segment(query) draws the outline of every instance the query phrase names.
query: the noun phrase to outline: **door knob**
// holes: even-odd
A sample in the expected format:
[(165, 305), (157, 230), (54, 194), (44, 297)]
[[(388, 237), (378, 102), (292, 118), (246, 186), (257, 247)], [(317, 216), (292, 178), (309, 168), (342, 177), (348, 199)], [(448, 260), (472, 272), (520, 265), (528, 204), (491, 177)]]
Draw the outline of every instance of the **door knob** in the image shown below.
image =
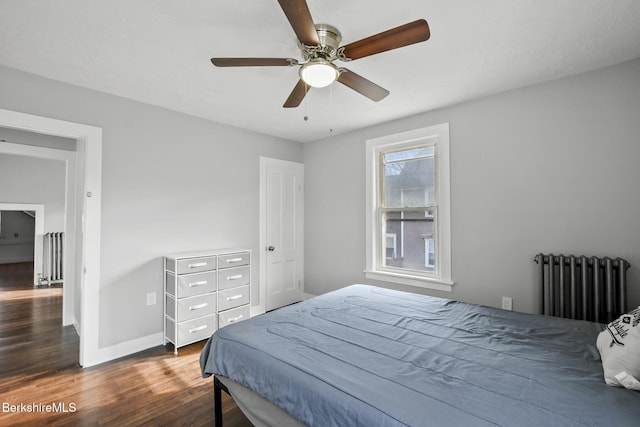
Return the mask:
[(275, 249), (275, 247), (273, 246), (268, 246), (267, 249), (269, 251), (274, 251)]

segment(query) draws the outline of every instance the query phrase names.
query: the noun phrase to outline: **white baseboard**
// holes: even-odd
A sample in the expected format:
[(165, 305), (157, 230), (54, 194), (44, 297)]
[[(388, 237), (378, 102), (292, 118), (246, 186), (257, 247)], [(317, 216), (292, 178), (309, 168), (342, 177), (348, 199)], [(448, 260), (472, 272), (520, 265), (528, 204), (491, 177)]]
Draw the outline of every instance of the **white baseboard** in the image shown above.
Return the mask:
[(98, 352), (90, 357), (85, 356), (84, 364), (84, 368), (100, 364), (123, 357), (151, 348), (162, 345), (164, 343), (162, 331), (157, 333), (107, 347), (98, 349)]
[(73, 325), (76, 330), (79, 334), (79, 323), (75, 317), (74, 315), (66, 316), (63, 315), (63, 321), (62, 325), (65, 326)]
[[(75, 327), (78, 323), (78, 322), (73, 313), (63, 313), (63, 317), (62, 322), (63, 326), (75, 325), (73, 326)], [(77, 326), (76, 329), (77, 331)]]
[(260, 304), (260, 305), (250, 307), (250, 316), (252, 317), (263, 314), (266, 312), (266, 309), (264, 305)]
[[(251, 317), (252, 317), (266, 313), (266, 307), (262, 304), (255, 306), (251, 306)], [(306, 300), (315, 297), (316, 295), (305, 293), (303, 292), (302, 296), (303, 300)]]

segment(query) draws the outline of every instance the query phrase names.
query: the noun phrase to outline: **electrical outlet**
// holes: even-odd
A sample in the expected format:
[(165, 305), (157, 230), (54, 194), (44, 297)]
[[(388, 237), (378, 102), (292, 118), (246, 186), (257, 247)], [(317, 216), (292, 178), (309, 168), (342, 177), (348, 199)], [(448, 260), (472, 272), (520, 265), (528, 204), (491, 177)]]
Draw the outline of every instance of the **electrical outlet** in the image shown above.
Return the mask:
[(147, 293), (147, 306), (151, 306), (156, 304), (156, 292), (151, 292)]
[(502, 309), (508, 310), (512, 310), (512, 305), (513, 301), (511, 297), (502, 297)]

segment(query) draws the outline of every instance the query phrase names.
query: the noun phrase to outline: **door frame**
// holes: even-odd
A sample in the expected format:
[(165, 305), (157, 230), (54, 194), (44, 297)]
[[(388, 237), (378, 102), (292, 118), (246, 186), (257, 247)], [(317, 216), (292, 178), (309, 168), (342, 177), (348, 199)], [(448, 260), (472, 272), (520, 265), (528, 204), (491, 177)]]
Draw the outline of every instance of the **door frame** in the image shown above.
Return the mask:
[(80, 315), (78, 332), (80, 336), (79, 359), (80, 366), (87, 367), (101, 362), (99, 343), (99, 306), (100, 272), (101, 206), (102, 148), (102, 128), (2, 109), (0, 109), (0, 126), (37, 133), (75, 139), (77, 143), (77, 184), (71, 195), (67, 195), (67, 199), (74, 198), (76, 202), (75, 210), (78, 220), (75, 225), (76, 239), (78, 249), (75, 255), (75, 270), (81, 286), (75, 288), (80, 290)]
[[(259, 248), (258, 252), (259, 262), (259, 304), (251, 308), (251, 316), (262, 314), (266, 312), (267, 284), (267, 264), (266, 259), (267, 237), (267, 168), (270, 166), (290, 166), (301, 167), (304, 174), (304, 164), (290, 161), (260, 156), (259, 161), (259, 171), (260, 175), (259, 184)], [(300, 220), (302, 237), (301, 236), (304, 245), (304, 211), (302, 211)], [(302, 275), (304, 278), (304, 253), (302, 249), (300, 256)], [(300, 195), (304, 198), (304, 191)], [(304, 296), (304, 287), (301, 292)], [(304, 199), (302, 203), (304, 207)]]

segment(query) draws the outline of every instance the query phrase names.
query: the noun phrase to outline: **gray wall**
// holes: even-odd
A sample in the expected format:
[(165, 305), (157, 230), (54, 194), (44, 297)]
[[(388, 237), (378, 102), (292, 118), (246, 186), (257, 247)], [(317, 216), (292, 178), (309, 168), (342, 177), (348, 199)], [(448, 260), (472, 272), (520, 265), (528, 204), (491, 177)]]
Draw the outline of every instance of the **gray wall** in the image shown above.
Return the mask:
[[(7, 154), (0, 154), (0, 202), (5, 203), (36, 204), (44, 204), (44, 232), (50, 232), (65, 231), (65, 165), (64, 161), (37, 158)], [(11, 139), (12, 142), (21, 143), (22, 139)], [(4, 129), (0, 127), (0, 135)]]
[[(319, 294), (353, 283), (377, 283), (366, 280), (362, 272), (365, 265), (365, 139), (446, 122), (450, 122), (451, 168), (452, 252), (453, 293), (423, 292), (465, 301), (499, 307), (503, 296), (513, 297), (513, 310), (535, 312), (538, 304), (537, 277), (532, 259), (537, 252), (623, 257), (630, 261), (630, 306), (640, 305), (640, 103), (640, 63), (640, 59), (596, 71), (516, 90), (311, 143), (304, 145), (306, 194), (305, 259), (305, 292)], [(421, 292), (416, 289), (376, 282), (384, 286)]]
[[(254, 250), (253, 278), (258, 278), (258, 227), (259, 155), (298, 162), (302, 161), (302, 148), (300, 144), (216, 123), (160, 108), (30, 75), (19, 71), (0, 67), (0, 108), (97, 126), (103, 128), (103, 160), (101, 265), (99, 346), (105, 347), (162, 332), (162, 255), (169, 252), (236, 246), (243, 246)], [(153, 291), (158, 293), (158, 305), (146, 307), (146, 294)], [(258, 280), (253, 283), (254, 304), (258, 303)]]

